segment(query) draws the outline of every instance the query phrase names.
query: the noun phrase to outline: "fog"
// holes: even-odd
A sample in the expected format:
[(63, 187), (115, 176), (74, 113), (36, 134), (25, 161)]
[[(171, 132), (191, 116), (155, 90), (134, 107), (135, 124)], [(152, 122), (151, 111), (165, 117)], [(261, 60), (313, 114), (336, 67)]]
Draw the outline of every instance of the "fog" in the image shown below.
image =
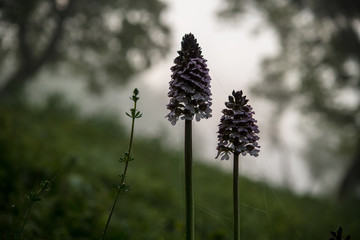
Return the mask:
[(208, 66), (210, 70), (212, 95), (213, 99), (213, 118), (194, 123), (194, 153), (199, 159), (224, 169), (230, 169), (232, 161), (223, 161), (216, 159), (217, 129), (224, 103), (233, 90), (243, 90), (254, 110), (260, 129), (260, 141), (261, 149), (259, 157), (245, 157), (241, 159), (241, 174), (256, 180), (264, 180), (274, 185), (291, 187), (295, 191), (299, 193), (316, 193), (321, 188), (313, 184), (305, 163), (300, 154), (303, 144), (303, 139), (298, 127), (298, 122), (300, 115), (297, 109), (291, 109), (285, 116), (281, 123), (280, 137), (286, 140), (282, 150), (273, 149), (269, 136), (269, 131), (272, 127), (269, 121), (273, 108), (272, 103), (251, 94), (250, 87), (257, 84), (261, 75), (260, 63), (264, 57), (274, 55), (279, 49), (276, 34), (267, 26), (259, 13), (251, 10), (238, 21), (220, 21), (216, 14), (217, 9), (221, 6), (221, 1), (200, 0), (196, 1), (186, 0), (181, 1), (167, 0), (169, 6), (163, 18), (171, 26), (172, 34), (172, 47), (167, 57), (136, 77), (125, 87), (109, 87), (102, 96), (94, 97), (87, 92), (84, 81), (77, 81), (64, 70), (62, 74), (54, 76), (47, 72), (42, 73), (39, 80), (31, 85), (28, 92), (33, 102), (39, 104), (50, 94), (60, 92), (66, 95), (69, 101), (78, 105), (84, 114), (91, 114), (100, 112), (118, 115), (121, 120), (130, 124), (124, 113), (130, 108), (131, 103), (129, 99), (133, 88), (137, 87), (140, 91), (139, 107), (144, 117), (136, 123), (136, 136), (161, 136), (165, 146), (181, 150), (183, 146), (183, 124), (181, 120), (176, 126), (172, 126), (165, 117), (168, 111), (165, 106), (169, 101), (167, 94), (171, 74), (170, 69), (180, 47), (182, 36), (187, 33), (193, 33), (202, 49), (204, 58), (208, 60)]

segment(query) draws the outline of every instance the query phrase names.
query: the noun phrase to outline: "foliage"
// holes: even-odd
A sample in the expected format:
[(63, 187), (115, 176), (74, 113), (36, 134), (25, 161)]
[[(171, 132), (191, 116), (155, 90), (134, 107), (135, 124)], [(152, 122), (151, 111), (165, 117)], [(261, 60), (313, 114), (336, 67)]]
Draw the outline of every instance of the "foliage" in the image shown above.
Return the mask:
[(127, 0), (123, 1), (111, 0), (98, 1), (94, 0), (51, 0), (47, 1), (33, 0), (0, 0), (0, 51), (0, 69), (4, 69), (1, 81), (6, 82), (1, 91), (2, 95), (17, 92), (22, 89), (27, 82), (45, 67), (52, 66), (53, 73), (59, 67), (59, 63), (71, 69), (73, 73), (78, 73), (86, 76), (90, 90), (97, 92), (108, 83), (122, 83), (127, 81), (136, 73), (147, 68), (155, 61), (166, 53), (170, 44), (169, 39), (169, 28), (161, 19), (161, 15), (167, 6), (159, 0)]
[[(277, 114), (283, 113), (288, 106), (300, 106), (308, 116), (312, 117), (311, 122), (316, 122), (315, 129), (327, 127), (325, 131), (330, 139), (338, 130), (341, 134), (336, 135), (339, 144), (328, 145), (339, 153), (334, 157), (344, 163), (344, 159), (351, 157), (352, 161), (347, 170), (339, 190), (341, 194), (353, 192), (360, 183), (359, 173), (360, 169), (360, 97), (360, 43), (358, 23), (360, 19), (360, 4), (356, 1), (330, 1), (318, 0), (314, 1), (302, 0), (281, 1), (273, 0), (269, 1), (259, 0), (254, 1), (240, 0), (227, 0), (224, 7), (219, 13), (221, 17), (232, 18), (241, 13), (246, 13), (246, 9), (250, 6), (260, 12), (268, 25), (275, 29), (278, 36), (280, 51), (276, 56), (265, 59), (262, 66), (263, 72), (262, 83), (254, 85), (254, 91), (259, 94), (274, 101), (278, 106)], [(332, 162), (323, 168), (324, 172), (332, 169)], [(347, 151), (343, 151), (344, 146), (354, 146)], [(316, 156), (311, 155), (311, 161), (317, 161)], [(278, 116), (273, 123), (278, 123)], [(318, 145), (315, 140), (313, 145)], [(308, 148), (313, 148), (311, 143)]]
[[(42, 195), (42, 201), (33, 206), (23, 233), (23, 239), (88, 239), (98, 239), (104, 226), (114, 194), (111, 190), (112, 186), (121, 170), (117, 161), (127, 147), (128, 141), (128, 132), (111, 117), (103, 116), (83, 118), (77, 115), (75, 109), (65, 106), (55, 97), (43, 110), (20, 104), (14, 106), (0, 104), (0, 226), (1, 238), (7, 240), (26, 201), (25, 195), (37, 186), (44, 179), (53, 179), (51, 190)], [(160, 139), (140, 139), (136, 136), (133, 148), (136, 161), (131, 162), (128, 178), (132, 188), (125, 198), (120, 199), (107, 234), (107, 239), (158, 240), (182, 239), (184, 231), (182, 172), (183, 164), (181, 154), (167, 149), (162, 146)], [(341, 225), (357, 240), (360, 236), (360, 208), (357, 202), (335, 202), (317, 199), (306, 196), (296, 196), (288, 192), (270, 187), (264, 183), (250, 181), (241, 177), (239, 187), (240, 191), (241, 237), (245, 239), (326, 239), (329, 230)], [(232, 211), (231, 200), (232, 178), (230, 174), (196, 161), (194, 167), (195, 214), (196, 239), (232, 239)]]
[(347, 235), (345, 239), (343, 239), (343, 231), (342, 227), (339, 227), (337, 231), (335, 232), (336, 231), (332, 231), (330, 232), (332, 236), (329, 240), (349, 240), (351, 239), (351, 236), (349, 235)]

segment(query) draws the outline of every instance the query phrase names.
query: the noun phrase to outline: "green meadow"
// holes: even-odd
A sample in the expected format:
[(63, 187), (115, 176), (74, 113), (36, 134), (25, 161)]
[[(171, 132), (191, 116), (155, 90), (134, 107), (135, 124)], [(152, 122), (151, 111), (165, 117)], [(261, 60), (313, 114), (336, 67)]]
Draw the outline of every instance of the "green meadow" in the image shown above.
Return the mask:
[[(2, 240), (12, 239), (18, 220), (28, 201), (27, 195), (37, 190), (43, 180), (51, 180), (51, 189), (41, 195), (41, 199), (32, 205), (21, 239), (49, 239), (53, 240), (82, 239), (99, 239), (108, 216), (115, 192), (113, 185), (118, 183), (123, 166), (118, 160), (126, 150), (130, 131), (110, 115), (87, 117), (80, 116), (75, 108), (66, 105), (58, 98), (53, 98), (44, 108), (32, 107), (23, 103), (0, 104), (0, 235)], [(184, 214), (183, 153), (164, 147), (160, 138), (139, 138), (136, 132), (135, 122), (135, 137), (133, 145), (133, 155), (136, 159), (130, 162), (126, 184), (130, 185), (131, 190), (120, 194), (119, 200), (109, 227), (106, 239), (153, 240), (171, 240), (184, 239)], [(360, 239), (360, 206), (353, 200), (337, 200), (331, 197), (298, 196), (287, 190), (271, 187), (265, 182), (257, 182), (241, 177), (240, 182), (240, 221), (241, 239), (264, 240), (268, 239), (285, 240), (301, 239), (312, 240), (329, 239), (330, 231), (342, 226), (346, 234), (351, 234), (353, 240)], [(210, 240), (232, 239), (232, 174), (205, 163), (194, 158), (195, 226), (195, 239)], [(146, 121), (145, 115), (140, 121)]]

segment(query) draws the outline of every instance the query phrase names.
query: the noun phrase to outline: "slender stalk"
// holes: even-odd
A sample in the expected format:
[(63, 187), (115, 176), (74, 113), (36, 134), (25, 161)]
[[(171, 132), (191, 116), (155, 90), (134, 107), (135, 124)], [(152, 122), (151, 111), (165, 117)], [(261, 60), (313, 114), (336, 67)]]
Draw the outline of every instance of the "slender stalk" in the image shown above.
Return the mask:
[(135, 119), (138, 118), (135, 114), (136, 114), (136, 106), (137, 100), (134, 100), (134, 110), (131, 115), (132, 121), (130, 137), (129, 145), (128, 150), (126, 155), (125, 153), (125, 167), (120, 179), (120, 185), (117, 186), (116, 195), (110, 212), (104, 229), (100, 238), (100, 240), (103, 240), (107, 231), (108, 227), (117, 203), (120, 193), (123, 189), (122, 187), (125, 183), (125, 179), (131, 155), (132, 146), (134, 131)]
[(192, 147), (192, 120), (185, 120), (185, 187), (186, 209), (186, 240), (194, 240), (194, 207), (193, 186), (193, 176)]
[(14, 234), (14, 239), (18, 239), (21, 232), (20, 228), (20, 224), (21, 224), (24, 218), (24, 217), (28, 211), (29, 208), (31, 208), (31, 201), (32, 203), (31, 198), (26, 205), (25, 209), (22, 212), (19, 218), (18, 219), (17, 223), (15, 227)]
[(31, 199), (27, 209), (26, 214), (23, 221), (22, 225), (19, 232), (17, 233), (15, 238), (16, 240), (20, 240), (22, 236), (22, 234), (24, 230), (27, 220), (30, 214), (31, 209), (34, 203), (33, 199), (32, 201)]
[(117, 189), (116, 196), (114, 201), (109, 215), (104, 229), (103, 231), (100, 239), (103, 240), (107, 231), (110, 221), (116, 205), (118, 198), (120, 194), (120, 189)]
[[(21, 239), (22, 234), (25, 227), (25, 225), (32, 207), (33, 203), (34, 203), (32, 199), (30, 199), (25, 209), (21, 215), (17, 224), (16, 227), (14, 239), (17, 240)], [(21, 228), (20, 226), (21, 223)]]
[(234, 157), (233, 174), (233, 205), (234, 225), (234, 240), (240, 240), (240, 224), (239, 205), (239, 153), (234, 153)]

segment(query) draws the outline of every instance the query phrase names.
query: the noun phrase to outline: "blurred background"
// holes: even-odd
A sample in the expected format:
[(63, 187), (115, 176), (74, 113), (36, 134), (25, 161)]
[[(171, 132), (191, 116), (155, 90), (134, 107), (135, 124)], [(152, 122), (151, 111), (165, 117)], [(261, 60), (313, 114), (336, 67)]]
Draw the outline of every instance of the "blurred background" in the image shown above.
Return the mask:
[(1, 239), (9, 239), (27, 199), (25, 195), (36, 190), (42, 179), (53, 180), (52, 188), (34, 208), (24, 232), (24, 239), (97, 239), (106, 220), (113, 195), (111, 184), (115, 184), (122, 167), (117, 161), (127, 147), (130, 123), (125, 113), (131, 106), (130, 96), (135, 87), (140, 90), (139, 108), (144, 116), (136, 122), (135, 162), (130, 164), (129, 181), (133, 190), (123, 195), (108, 239), (181, 239), (183, 232), (182, 174), (183, 122), (173, 126), (166, 119), (170, 70), (184, 34), (194, 33), (210, 68), (213, 117), (194, 124), (194, 153), (196, 157), (197, 233), (198, 239), (231, 239), (231, 163), (216, 159), (217, 129), (224, 103), (233, 90), (243, 90), (253, 108), (260, 130), (260, 157), (244, 157), (241, 162), (242, 214), (242, 237), (260, 239), (326, 239), (328, 232), (341, 225), (354, 236), (359, 236), (360, 212), (358, 205), (360, 193), (360, 4), (355, 1), (259, 0), (254, 1), (240, 0), (166, 0), (103, 0), (0, 0), (0, 189), (0, 235)]

